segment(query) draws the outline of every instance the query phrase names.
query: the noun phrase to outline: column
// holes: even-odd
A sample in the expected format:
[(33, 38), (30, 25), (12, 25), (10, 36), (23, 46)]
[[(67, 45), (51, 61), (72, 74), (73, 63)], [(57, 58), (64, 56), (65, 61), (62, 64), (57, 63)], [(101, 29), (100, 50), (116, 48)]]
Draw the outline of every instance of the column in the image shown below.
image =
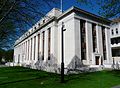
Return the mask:
[(75, 18), (74, 23), (75, 37), (75, 56), (77, 56), (77, 58), (81, 59), (81, 31), (80, 24), (80, 20), (76, 19)]
[(100, 25), (96, 25), (97, 27), (96, 33), (97, 41), (97, 45), (98, 53), (102, 55), (103, 57), (103, 47), (102, 43), (103, 45), (102, 38), (102, 29)]
[(24, 57), (23, 62), (25, 62), (25, 42), (23, 43), (24, 45), (24, 49), (23, 54), (24, 52)]
[(42, 50), (43, 46), (42, 48), (43, 41), (42, 36), (43, 36), (42, 32), (40, 35), (40, 52), (39, 50), (40, 54), (39, 53), (40, 58), (38, 59), (42, 60)]
[(30, 40), (28, 38), (28, 51), (27, 55), (28, 53), (28, 58), (27, 59), (29, 63), (29, 57), (30, 53), (29, 55), (30, 50), (29, 46), (30, 48)]
[(110, 28), (105, 28), (105, 33), (106, 37), (105, 35), (106, 41), (106, 52), (107, 56), (106, 54), (107, 59), (107, 63), (112, 64), (112, 57), (111, 48), (110, 35), (110, 30), (111, 32)]
[(27, 41), (25, 41), (25, 61), (26, 63), (27, 55)]
[(54, 22), (54, 26), (52, 26), (50, 30), (51, 30), (51, 34), (49, 35), (51, 35), (50, 44), (50, 54), (52, 55), (51, 59), (55, 59), (57, 60), (53, 62), (58, 63), (58, 40), (59, 42), (58, 37), (58, 32), (56, 22)]
[(24, 43), (22, 43), (22, 62), (23, 64), (24, 56)]
[(91, 61), (92, 59), (93, 47), (92, 34), (92, 23), (91, 23), (87, 21), (86, 22), (85, 28), (86, 32), (86, 58), (87, 56), (86, 60), (87, 58), (87, 63), (88, 65), (92, 63)]
[(32, 49), (31, 47), (32, 51), (31, 54), (32, 52), (31, 56), (32, 54), (31, 61), (35, 60), (34, 59), (34, 37), (32, 37)]
[(45, 33), (44, 40), (45, 38), (44, 43), (44, 60), (45, 62), (48, 58), (48, 31), (45, 31)]

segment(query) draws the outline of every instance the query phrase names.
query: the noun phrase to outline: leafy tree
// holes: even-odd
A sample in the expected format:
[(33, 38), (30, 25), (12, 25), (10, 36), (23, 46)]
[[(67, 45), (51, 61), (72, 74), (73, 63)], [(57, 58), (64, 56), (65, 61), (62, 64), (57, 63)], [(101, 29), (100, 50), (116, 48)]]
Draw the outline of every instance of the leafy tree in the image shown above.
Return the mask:
[(1, 49), (0, 50), (0, 63), (2, 59), (5, 55), (5, 50)]
[(98, 6), (99, 8), (99, 14), (104, 17), (107, 18), (120, 18), (120, 0), (76, 0), (81, 4), (85, 4), (91, 7), (91, 8), (95, 8), (93, 7)]
[(50, 9), (57, 4), (58, 4), (59, 0), (0, 0), (0, 48), (5, 48), (3, 47), (7, 48), (12, 46), (10, 45), (13, 44), (14, 40), (18, 38), (20, 36), (25, 32), (26, 32), (28, 28), (32, 27), (32, 25), (42, 17), (45, 15), (46, 11)]
[(13, 53), (14, 53), (13, 49), (8, 50), (0, 49), (0, 64), (2, 62), (2, 58), (4, 58), (6, 62), (13, 61)]
[(7, 63), (9, 61), (12, 62), (13, 60), (13, 53), (14, 53), (13, 49), (6, 51), (5, 55), (5, 59)]

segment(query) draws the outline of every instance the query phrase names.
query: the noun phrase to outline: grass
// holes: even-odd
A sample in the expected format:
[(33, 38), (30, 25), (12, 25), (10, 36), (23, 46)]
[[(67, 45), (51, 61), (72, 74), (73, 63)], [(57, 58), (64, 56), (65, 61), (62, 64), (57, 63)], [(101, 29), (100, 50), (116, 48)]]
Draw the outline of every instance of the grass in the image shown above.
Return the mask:
[(0, 69), (0, 88), (110, 88), (117, 85), (120, 85), (120, 71), (104, 71), (89, 73), (83, 73), (75, 75), (69, 75), (65, 76), (65, 83), (60, 83), (60, 75), (52, 73), (50, 73), (42, 71), (35, 70), (21, 67), (3, 67), (1, 68)]

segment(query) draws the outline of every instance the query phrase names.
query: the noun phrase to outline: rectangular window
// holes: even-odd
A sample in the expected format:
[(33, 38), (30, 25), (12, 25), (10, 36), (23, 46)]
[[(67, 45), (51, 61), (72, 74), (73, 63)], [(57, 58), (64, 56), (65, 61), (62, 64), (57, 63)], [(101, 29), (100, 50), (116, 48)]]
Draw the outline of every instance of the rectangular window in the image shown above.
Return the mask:
[(48, 28), (48, 60), (50, 60), (50, 50), (51, 46), (50, 48), (51, 43), (50, 45), (51, 41), (51, 28)]
[(32, 61), (32, 37), (31, 39), (31, 55), (30, 53), (31, 56), (30, 57)]
[(40, 44), (40, 34), (38, 34), (38, 61), (40, 57), (40, 50), (39, 52)]
[(112, 31), (112, 35), (114, 35), (114, 32), (112, 28), (111, 33)]
[(42, 47), (43, 45), (42, 50), (43, 48), (42, 53), (43, 57), (42, 55), (42, 60), (44, 60), (44, 40), (45, 42), (44, 38), (45, 36), (45, 32), (43, 30), (43, 40)]
[(36, 49), (36, 35), (34, 38), (34, 61), (35, 59), (35, 55), (36, 51), (35, 53)]
[(86, 60), (86, 38), (85, 25), (85, 21), (84, 20), (80, 20), (80, 30), (81, 34), (80, 32), (81, 36), (81, 60)]
[(95, 52), (96, 47), (97, 49), (97, 45), (96, 42), (97, 44), (96, 37), (96, 24), (92, 24), (92, 32), (93, 44), (93, 52)]
[(118, 28), (116, 28), (116, 34), (118, 34)]
[(105, 61), (106, 59), (106, 44), (105, 40), (106, 42), (105, 35), (105, 27), (102, 26), (102, 35), (103, 47), (103, 55)]

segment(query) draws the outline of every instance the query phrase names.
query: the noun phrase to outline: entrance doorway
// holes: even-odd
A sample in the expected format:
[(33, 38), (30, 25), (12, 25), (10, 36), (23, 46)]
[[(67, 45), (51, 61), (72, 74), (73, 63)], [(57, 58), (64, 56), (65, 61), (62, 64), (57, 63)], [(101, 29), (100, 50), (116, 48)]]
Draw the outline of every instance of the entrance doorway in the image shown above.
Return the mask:
[(99, 56), (95, 56), (96, 64), (97, 65), (99, 65), (99, 59), (100, 57)]

